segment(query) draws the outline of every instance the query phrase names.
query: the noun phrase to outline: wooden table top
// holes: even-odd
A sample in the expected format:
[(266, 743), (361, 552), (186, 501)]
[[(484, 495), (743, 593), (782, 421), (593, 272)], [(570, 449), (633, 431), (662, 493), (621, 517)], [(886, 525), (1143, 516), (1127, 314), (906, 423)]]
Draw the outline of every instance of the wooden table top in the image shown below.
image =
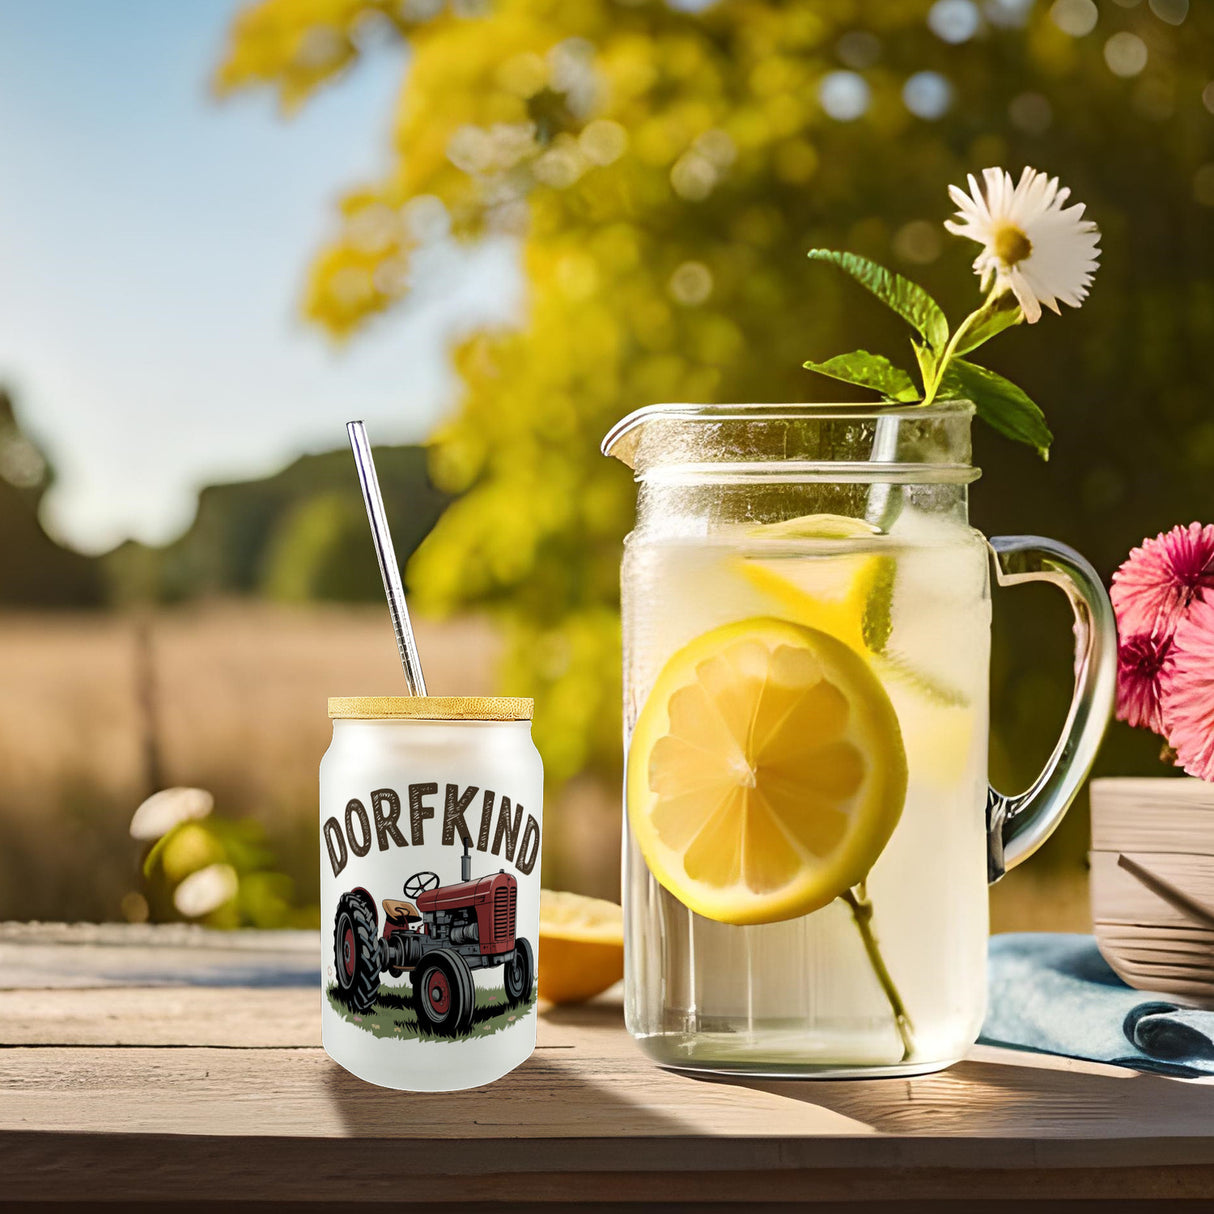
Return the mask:
[(1209, 1081), (1177, 1080), (1101, 1065), (982, 1047), (947, 1072), (913, 1079), (846, 1081), (713, 1080), (661, 1070), (648, 1061), (624, 1031), (618, 993), (580, 1007), (540, 1009), (538, 1050), (526, 1064), (489, 1088), (445, 1094), (401, 1094), (364, 1084), (333, 1063), (319, 1047), (318, 939), (311, 933), (207, 933), (198, 929), (0, 925), (0, 1193), (10, 1200), (244, 1200), (466, 1203), (620, 1203), (733, 1202), (745, 1209), (762, 1203), (887, 1202), (988, 1197), (1188, 1197), (1214, 1195), (1214, 1088)]

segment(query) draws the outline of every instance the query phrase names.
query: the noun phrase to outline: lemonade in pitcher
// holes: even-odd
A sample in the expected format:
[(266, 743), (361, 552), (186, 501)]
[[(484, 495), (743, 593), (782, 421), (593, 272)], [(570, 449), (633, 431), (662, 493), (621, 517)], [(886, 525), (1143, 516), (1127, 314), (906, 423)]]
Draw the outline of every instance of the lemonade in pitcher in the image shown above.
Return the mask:
[[(872, 534), (860, 521), (817, 517), (722, 532), (715, 540), (630, 545), (626, 559), (630, 683), (645, 706), (629, 723), (627, 803), (633, 878), (628, 893), (636, 982), (628, 1014), (639, 1028), (660, 1034), (664, 1062), (703, 1057), (723, 1066), (757, 1051), (773, 1064), (805, 1065), (820, 1050), (822, 1062), (878, 1064), (947, 1057), (976, 1033), (983, 1003), (987, 894), (984, 868), (969, 861), (984, 848), (983, 821), (973, 808), (985, 796), (989, 611), (986, 544), (963, 524), (939, 524), (912, 511), (903, 514), (887, 535)], [(688, 909), (699, 904), (728, 918), (723, 923)], [(665, 940), (663, 950), (646, 949), (640, 936)], [(663, 887), (654, 869), (667, 876), (683, 901)], [(681, 1048), (678, 1021), (690, 1031)], [(850, 890), (863, 881), (863, 903)]]
[[(988, 878), (1029, 852), (1073, 794), (1072, 756), (1090, 750), (1078, 690), (1063, 743), (1035, 788), (1018, 799), (987, 792), (991, 545), (967, 523), (970, 405), (952, 403), (929, 408), (871, 411), (793, 406), (657, 406), (622, 422), (604, 446), (635, 469), (640, 490), (637, 527), (627, 539), (622, 573), (626, 752), (624, 872), (627, 1024), (649, 1054), (664, 1065), (774, 1075), (905, 1074), (937, 1069), (961, 1057), (978, 1036), (985, 1007)], [(1106, 632), (1079, 614), (1100, 583), (1069, 549), (1024, 537), (993, 542), (1000, 581), (1045, 578), (1067, 587), (1081, 622), (1080, 682)]]

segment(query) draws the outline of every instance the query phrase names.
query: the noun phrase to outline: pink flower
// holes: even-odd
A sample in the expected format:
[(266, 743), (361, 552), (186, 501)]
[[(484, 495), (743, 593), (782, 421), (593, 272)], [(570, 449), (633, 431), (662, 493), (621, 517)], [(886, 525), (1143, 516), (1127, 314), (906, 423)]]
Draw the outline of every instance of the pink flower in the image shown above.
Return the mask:
[(1172, 669), (1167, 677), (1163, 700), (1163, 722), (1167, 740), (1177, 754), (1177, 761), (1189, 775), (1214, 782), (1214, 600), (1195, 601), (1175, 633)]
[(1161, 699), (1164, 685), (1174, 661), (1173, 642), (1170, 638), (1154, 637), (1149, 632), (1123, 637), (1119, 645), (1117, 680), (1117, 718), (1135, 727), (1143, 727), (1157, 733), (1162, 733)]
[(1187, 527), (1177, 526), (1136, 548), (1113, 576), (1111, 595), (1121, 635), (1152, 634), (1169, 638), (1195, 601), (1214, 593), (1214, 525), (1203, 526), (1195, 521)]

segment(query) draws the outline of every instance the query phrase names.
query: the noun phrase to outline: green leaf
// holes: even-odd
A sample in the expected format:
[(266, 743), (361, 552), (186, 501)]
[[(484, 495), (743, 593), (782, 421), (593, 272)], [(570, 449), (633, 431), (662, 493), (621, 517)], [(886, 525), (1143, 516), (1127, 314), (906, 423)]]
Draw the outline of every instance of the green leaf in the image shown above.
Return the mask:
[(971, 329), (967, 331), (955, 349), (955, 354), (962, 355), (975, 349), (1008, 327), (1021, 323), (1024, 317), (1018, 302), (1010, 292), (999, 297), (992, 307), (981, 309), (980, 318)]
[(858, 350), (847, 354), (836, 356), (822, 363), (807, 361), (804, 365), (807, 369), (832, 378), (874, 390), (895, 401), (911, 402), (920, 399), (920, 394), (909, 374), (894, 365), (885, 357)]
[(1047, 459), (1053, 436), (1039, 407), (1016, 385), (991, 370), (959, 358), (954, 358), (949, 365), (942, 384), (943, 393), (969, 399), (975, 404), (979, 416), (995, 429), (1006, 436), (1034, 447), (1043, 459)]
[(940, 353), (947, 344), (949, 333), (947, 320), (943, 311), (933, 298), (916, 284), (859, 255), (831, 250), (815, 249), (807, 253), (810, 259), (830, 262), (842, 269), (908, 322), (922, 335), (933, 350)]
[(911, 343), (919, 370), (922, 382), (925, 386), (930, 383), (935, 372), (935, 359), (929, 349), (924, 344), (911, 339)]

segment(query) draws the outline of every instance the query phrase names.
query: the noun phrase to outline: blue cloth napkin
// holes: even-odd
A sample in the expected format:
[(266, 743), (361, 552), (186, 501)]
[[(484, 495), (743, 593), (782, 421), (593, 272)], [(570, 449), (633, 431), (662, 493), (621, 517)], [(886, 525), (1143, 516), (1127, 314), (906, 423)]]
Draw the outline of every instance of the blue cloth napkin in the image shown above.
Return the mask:
[(1126, 985), (1103, 960), (1091, 935), (1045, 933), (1010, 933), (992, 936), (989, 943), (988, 1010), (980, 1039), (983, 1043), (1115, 1064), (1187, 1079), (1214, 1073), (1214, 1012), (1180, 1006), (1165, 996), (1141, 992)]

